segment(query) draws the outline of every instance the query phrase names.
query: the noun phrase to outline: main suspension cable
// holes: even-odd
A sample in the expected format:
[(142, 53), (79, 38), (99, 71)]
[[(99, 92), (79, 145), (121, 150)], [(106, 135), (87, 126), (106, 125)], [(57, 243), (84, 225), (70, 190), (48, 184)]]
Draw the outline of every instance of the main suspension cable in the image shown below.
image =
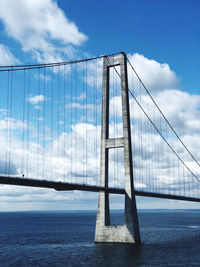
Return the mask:
[(129, 59), (127, 57), (127, 60), (129, 63), (132, 69), (142, 85), (145, 90), (155, 105), (158, 110), (161, 114), (164, 119), (167, 123), (175, 135), (187, 151), (195, 162), (196, 162), (199, 167), (200, 167), (200, 164), (192, 154), (186, 146), (182, 140), (178, 135), (172, 126), (163, 113), (156, 102), (153, 98), (148, 90), (141, 79), (136, 71), (132, 65)]
[[(185, 163), (172, 147), (168, 142), (160, 131), (151, 119), (143, 108), (140, 104), (139, 102), (130, 89), (128, 87), (128, 90), (129, 92), (136, 102), (145, 115), (157, 131), (168, 146), (173, 152), (176, 156), (188, 170), (197, 181), (200, 182), (200, 180), (191, 170)], [(151, 93), (148, 93), (151, 98), (154, 102), (156, 106), (165, 119), (167, 122), (167, 120), (162, 112), (150, 94)], [(192, 157), (198, 165), (199, 167), (200, 165), (198, 162), (184, 144), (181, 142)], [(176, 135), (176, 137), (180, 140), (181, 140), (180, 138), (172, 127), (170, 123), (169, 125), (170, 127)], [(121, 76), (115, 67), (114, 65), (113, 67), (120, 78), (121, 80)], [(142, 85), (144, 86), (144, 84), (138, 75), (137, 76)], [(106, 56), (107, 61), (109, 62), (108, 58)], [(147, 88), (146, 91), (148, 92)], [(128, 62), (130, 62), (129, 60)], [(123, 89), (125, 89), (124, 87)]]

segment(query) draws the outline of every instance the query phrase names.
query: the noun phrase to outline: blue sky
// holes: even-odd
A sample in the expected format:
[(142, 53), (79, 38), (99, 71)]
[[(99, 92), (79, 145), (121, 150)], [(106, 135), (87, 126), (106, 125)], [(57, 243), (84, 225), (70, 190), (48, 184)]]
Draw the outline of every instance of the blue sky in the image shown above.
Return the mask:
[[(150, 1), (146, 0), (122, 1), (88, 1), (74, 1), (68, 0), (64, 1), (58, 0), (58, 5), (64, 12), (67, 17), (76, 24), (80, 32), (83, 32), (89, 39), (79, 47), (81, 51), (93, 55), (109, 54), (122, 51), (129, 53), (137, 53), (142, 54), (151, 59), (157, 60), (161, 63), (165, 62), (169, 64), (172, 70), (175, 70), (177, 76), (181, 78), (183, 89), (198, 92), (200, 88), (200, 79), (198, 73), (200, 66), (200, 57), (199, 53), (200, 41), (200, 23), (199, 18), (200, 8), (200, 4), (198, 0), (177, 0), (173, 1), (161, 0), (163, 1), (155, 0)], [(21, 45), (12, 38), (9, 38), (5, 32), (4, 26), (1, 20), (1, 39), (5, 45), (9, 47), (16, 57), (20, 59), (22, 63), (26, 62), (30, 62), (30, 58), (27, 54), (20, 53)], [(35, 62), (34, 58), (31, 61)]]
[(200, 8), (200, 4), (198, 0), (186, 1), (188, 0), (179, 0), (171, 1), (163, 0), (161, 1), (157, 0), (113, 1), (105, 1), (61, 1), (60, 6), (69, 14), (69, 18), (76, 22), (80, 29), (88, 36), (89, 40), (85, 44), (84, 48), (91, 53), (96, 55), (103, 54), (111, 54), (119, 51), (124, 51), (127, 53), (139, 53), (162, 63), (167, 62), (170, 66), (182, 80), (182, 85), (184, 90), (188, 90), (188, 87), (195, 92), (199, 92), (200, 86), (200, 79), (198, 74), (200, 67), (200, 55), (199, 51), (200, 43), (200, 23), (199, 18)]
[[(200, 21), (199, 17), (200, 11), (200, 1), (177, 0), (171, 1), (148, 0), (118, 1), (60, 0), (56, 1), (50, 0), (41, 1), (37, 0), (2, 0), (0, 4), (0, 65), (43, 63), (91, 57), (106, 54), (110, 54), (122, 51), (126, 52), (147, 86), (152, 92), (164, 111), (167, 109), (163, 99), (167, 97), (173, 97), (169, 108), (166, 112), (170, 121), (194, 152), (195, 156), (200, 157), (197, 145), (199, 138), (200, 123), (199, 119), (200, 101), (200, 78), (199, 74), (200, 66)], [(34, 201), (24, 196), (23, 209), (39, 209)], [(9, 197), (9, 202), (5, 197), (4, 201), (8, 203), (7, 209), (18, 209), (12, 200), (12, 189), (6, 187)], [(84, 209), (85, 195), (74, 195), (78, 205), (74, 208), (80, 207)], [(154, 207), (155, 201), (151, 201), (140, 199), (138, 207)], [(55, 196), (45, 192), (47, 198), (41, 201), (40, 207), (48, 209), (48, 201)], [(196, 142), (192, 143), (192, 139), (182, 133), (188, 129), (197, 136)], [(72, 205), (73, 195), (63, 197), (68, 206)], [(45, 100), (43, 98), (30, 99), (34, 105)], [(182, 203), (172, 202), (174, 207), (185, 207)], [(164, 201), (156, 201), (158, 209), (163, 206)], [(58, 203), (53, 208), (59, 208), (62, 197), (58, 197)], [(23, 188), (15, 193), (23, 196)], [(40, 195), (39, 191), (30, 191), (35, 195)], [(181, 117), (184, 109), (186, 117)], [(198, 207), (194, 203), (187, 206)], [(186, 109), (191, 102), (193, 107)], [(121, 207), (117, 203), (115, 207)], [(91, 199), (86, 200), (91, 203)], [(29, 201), (29, 205), (24, 202)]]

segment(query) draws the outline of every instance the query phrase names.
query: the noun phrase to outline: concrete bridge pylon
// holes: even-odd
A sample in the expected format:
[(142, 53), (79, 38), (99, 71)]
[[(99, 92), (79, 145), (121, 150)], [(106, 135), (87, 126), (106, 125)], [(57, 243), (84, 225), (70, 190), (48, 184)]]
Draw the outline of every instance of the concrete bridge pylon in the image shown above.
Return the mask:
[[(108, 187), (109, 175), (109, 150), (112, 149), (123, 148), (124, 154), (125, 189), (124, 225), (111, 225), (110, 220), (109, 193), (105, 191), (100, 191), (99, 196), (97, 217), (96, 221), (95, 242), (105, 242), (128, 243), (141, 243), (139, 224), (135, 196), (134, 192), (133, 175), (132, 150), (131, 143), (130, 113), (129, 107), (128, 84), (127, 67), (126, 54), (122, 52), (120, 54), (112, 56), (104, 56), (103, 61), (102, 107), (101, 136), (101, 148), (100, 171), (100, 186)], [(121, 81), (121, 90), (122, 112), (123, 136), (118, 138), (109, 138), (109, 113), (110, 69), (119, 65), (119, 73)]]

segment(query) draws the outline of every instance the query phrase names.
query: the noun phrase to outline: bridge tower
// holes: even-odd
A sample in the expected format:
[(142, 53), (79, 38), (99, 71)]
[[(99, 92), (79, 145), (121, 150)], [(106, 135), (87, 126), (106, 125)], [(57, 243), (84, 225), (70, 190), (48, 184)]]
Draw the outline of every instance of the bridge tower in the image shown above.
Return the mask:
[[(135, 196), (134, 192), (133, 175), (132, 153), (131, 140), (130, 117), (129, 105), (128, 88), (127, 67), (126, 56), (124, 52), (113, 56), (105, 56), (103, 60), (103, 80), (102, 103), (101, 141), (101, 148), (100, 171), (100, 186), (108, 187), (109, 173), (108, 169), (109, 163), (109, 150), (122, 147), (124, 151), (125, 188), (125, 198), (124, 221), (124, 225), (118, 226), (111, 225), (110, 222), (109, 193), (105, 191), (101, 191), (99, 194), (98, 206), (98, 210), (96, 222), (95, 242), (107, 242), (130, 243), (140, 243), (140, 233)], [(120, 66), (119, 74), (121, 77), (121, 89), (122, 111), (123, 132), (123, 136), (119, 138), (109, 138), (109, 93), (110, 67)]]

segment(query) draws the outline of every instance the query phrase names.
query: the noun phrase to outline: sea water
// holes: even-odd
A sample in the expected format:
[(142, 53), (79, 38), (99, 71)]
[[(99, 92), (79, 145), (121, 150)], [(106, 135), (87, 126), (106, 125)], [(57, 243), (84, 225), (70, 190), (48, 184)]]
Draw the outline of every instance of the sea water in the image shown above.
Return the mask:
[[(95, 244), (94, 239), (96, 215), (96, 211), (59, 211), (53, 212), (48, 211), (32, 212), (0, 212), (0, 266), (28, 267), (33, 266), (93, 266), (177, 266), (200, 266), (200, 210), (139, 210), (139, 218), (142, 244), (139, 246), (120, 244)], [(119, 224), (123, 222), (123, 215), (122, 211), (114, 211), (112, 214), (112, 223)]]

